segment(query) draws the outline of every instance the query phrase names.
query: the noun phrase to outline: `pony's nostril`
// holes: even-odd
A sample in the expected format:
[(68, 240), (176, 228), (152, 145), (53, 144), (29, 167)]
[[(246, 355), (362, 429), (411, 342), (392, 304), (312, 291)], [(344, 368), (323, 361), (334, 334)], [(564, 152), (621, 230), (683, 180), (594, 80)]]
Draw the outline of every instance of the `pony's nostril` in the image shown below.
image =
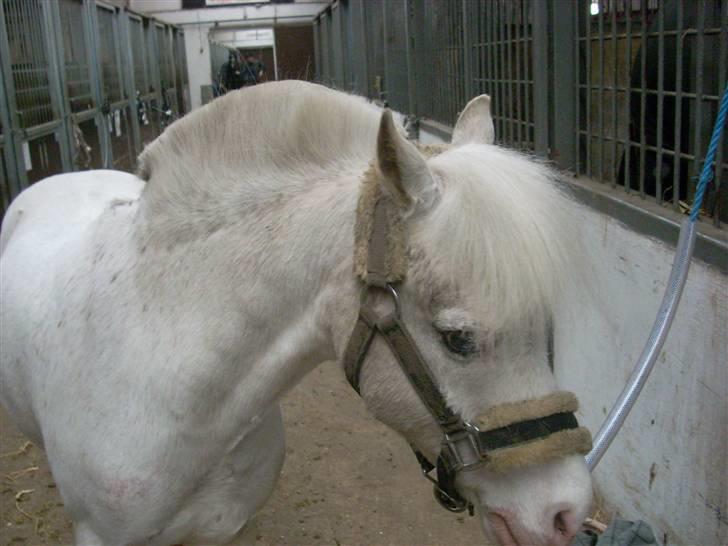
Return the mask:
[(568, 509), (558, 511), (553, 518), (553, 529), (556, 544), (569, 544), (570, 540), (575, 536), (579, 529), (579, 523), (574, 512)]
[(556, 531), (560, 533), (565, 535), (567, 533), (566, 524), (564, 520), (564, 512), (559, 512), (554, 519), (554, 527)]

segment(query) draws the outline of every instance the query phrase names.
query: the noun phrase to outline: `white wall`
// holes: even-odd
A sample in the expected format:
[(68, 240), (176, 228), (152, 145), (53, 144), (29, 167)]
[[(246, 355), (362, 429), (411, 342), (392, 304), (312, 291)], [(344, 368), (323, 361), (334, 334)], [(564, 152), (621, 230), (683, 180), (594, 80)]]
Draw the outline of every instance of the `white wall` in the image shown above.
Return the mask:
[[(728, 545), (728, 329), (728, 276), (694, 259), (675, 321), (652, 375), (626, 423), (594, 474), (601, 496), (626, 519), (642, 519), (652, 525), (660, 541), (668, 545)], [(596, 433), (627, 380), (649, 334), (666, 285), (674, 255), (674, 248), (627, 229), (615, 219), (593, 210), (575, 205), (589, 265), (587, 297), (577, 291), (565, 297), (564, 307), (555, 318), (555, 369), (561, 385), (577, 394), (581, 401), (580, 421)], [(442, 142), (438, 137), (422, 132), (422, 142)]]
[[(673, 326), (655, 368), (629, 418), (594, 473), (602, 495), (627, 518), (648, 520), (665, 544), (728, 545), (728, 331), (728, 276), (694, 259)], [(573, 293), (566, 306), (584, 310), (575, 315), (558, 317), (555, 342), (556, 370), (561, 386), (576, 392), (582, 402), (582, 422), (596, 432), (622, 389), (646, 341), (665, 289), (674, 256), (674, 248), (633, 232), (606, 215), (587, 209), (580, 212), (580, 230), (589, 250), (591, 297), (586, 300)]]

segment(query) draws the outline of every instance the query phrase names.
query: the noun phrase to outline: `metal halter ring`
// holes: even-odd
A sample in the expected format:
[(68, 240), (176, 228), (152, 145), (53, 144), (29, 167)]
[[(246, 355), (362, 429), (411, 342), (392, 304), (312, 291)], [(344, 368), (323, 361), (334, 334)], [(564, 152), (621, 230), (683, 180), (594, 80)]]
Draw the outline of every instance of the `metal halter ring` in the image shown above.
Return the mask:
[(363, 286), (360, 296), (360, 305), (363, 307), (368, 301), (369, 296), (372, 291), (377, 290), (383, 291), (389, 294), (394, 304), (395, 314), (396, 318), (401, 316), (401, 306), (399, 297), (397, 292), (391, 284), (388, 283), (383, 286), (373, 285), (367, 285)]
[(454, 513), (460, 513), (468, 510), (472, 512), (472, 505), (467, 501), (461, 498), (454, 498), (450, 495), (441, 487), (439, 482), (429, 474), (429, 472), (423, 466), (422, 471), (423, 476), (433, 484), (433, 494), (438, 503), (447, 510)]

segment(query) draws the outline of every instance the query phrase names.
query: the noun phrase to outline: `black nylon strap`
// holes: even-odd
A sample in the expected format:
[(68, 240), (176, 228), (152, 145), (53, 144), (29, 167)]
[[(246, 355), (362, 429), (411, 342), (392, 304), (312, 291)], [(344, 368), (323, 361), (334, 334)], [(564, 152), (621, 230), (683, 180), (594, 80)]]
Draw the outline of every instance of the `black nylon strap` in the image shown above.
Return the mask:
[(489, 451), (504, 448), (534, 440), (544, 438), (558, 431), (578, 428), (578, 423), (574, 413), (558, 413), (549, 416), (517, 423), (489, 431), (479, 433), (478, 438), (482, 450)]

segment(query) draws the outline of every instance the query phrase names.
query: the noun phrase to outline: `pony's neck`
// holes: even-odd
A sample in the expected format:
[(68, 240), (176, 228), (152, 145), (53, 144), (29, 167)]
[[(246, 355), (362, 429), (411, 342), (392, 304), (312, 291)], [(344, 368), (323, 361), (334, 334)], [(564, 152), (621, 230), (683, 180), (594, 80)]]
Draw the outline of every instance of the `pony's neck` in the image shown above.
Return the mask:
[[(219, 362), (208, 363), (218, 376), (232, 385), (238, 382), (246, 395), (239, 398), (245, 407), (271, 403), (319, 363), (336, 358), (339, 343), (334, 338), (332, 322), (346, 320), (340, 309), (355, 315), (357, 291), (352, 264), (354, 223), (360, 173), (328, 175), (324, 173), (313, 179), (295, 180), (277, 195), (264, 194), (248, 202), (237, 217), (227, 215), (219, 225), (212, 225), (207, 217), (195, 226), (186, 219), (178, 228), (168, 222), (159, 225), (152, 215), (154, 208), (141, 197), (135, 237), (143, 256), (148, 275), (163, 271), (164, 292), (176, 303), (179, 315), (200, 317), (205, 333), (202, 337)], [(245, 412), (245, 408), (236, 407), (230, 410)]]

